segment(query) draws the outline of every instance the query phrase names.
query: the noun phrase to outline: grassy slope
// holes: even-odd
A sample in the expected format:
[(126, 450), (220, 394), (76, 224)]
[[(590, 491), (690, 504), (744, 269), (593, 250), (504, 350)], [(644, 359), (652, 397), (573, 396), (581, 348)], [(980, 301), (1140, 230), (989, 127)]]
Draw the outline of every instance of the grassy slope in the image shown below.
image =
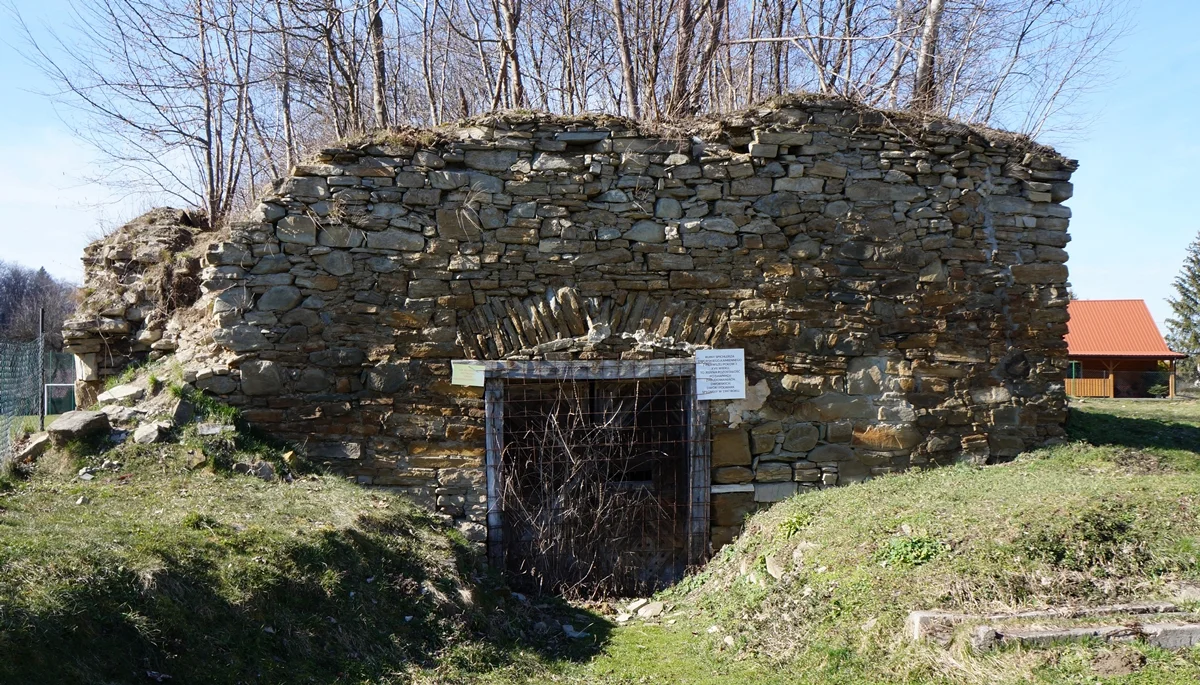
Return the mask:
[(1132, 675), (1105, 680), (1093, 668), (1093, 660), (1115, 650), (1099, 645), (1033, 650), (1008, 649), (980, 657), (957, 643), (949, 648), (909, 644), (903, 633), (903, 619), (912, 609), (986, 611), (1170, 597), (1176, 581), (1200, 581), (1200, 402), (1088, 402), (1073, 412), (1070, 427), (1075, 444), (1029, 454), (1011, 464), (983, 469), (960, 467), (883, 478), (866, 484), (796, 497), (752, 518), (745, 535), (704, 570), (665, 595), (679, 606), (675, 625), (617, 629), (603, 654), (585, 666), (551, 665), (548, 670), (580, 682), (794, 683), (889, 682), (1066, 682), (1193, 683), (1200, 679), (1200, 649), (1175, 653), (1138, 646), (1148, 663)]
[[(454, 531), (402, 499), (329, 477), (306, 476), (291, 484), (271, 483), (206, 467), (189, 469), (202, 451), (218, 464), (252, 456), (245, 449), (267, 449), (250, 437), (202, 441), (188, 428), (179, 444), (144, 446), (128, 444), (84, 457), (57, 454), (44, 457), (32, 477), (0, 492), (0, 683), (149, 683), (147, 672), (171, 675), (174, 683), (309, 683), (409, 682), (412, 676), (451, 668), (458, 679), (470, 679), (474, 671), (525, 657), (562, 658), (565, 638), (540, 639), (527, 627), (548, 611), (522, 605), (482, 575), (477, 556)], [(102, 471), (89, 483), (75, 477), (80, 464), (99, 464), (104, 458), (123, 462), (120, 469)]]
[[(1139, 402), (1088, 402), (1071, 416), (1073, 445), (1037, 452), (1004, 467), (935, 469), (797, 497), (751, 519), (746, 536), (703, 570), (666, 594), (672, 625), (608, 628), (586, 615), (563, 616), (561, 607), (526, 607), (479, 578), (475, 558), (432, 518), (397, 499), (324, 476), (284, 486), (187, 466), (190, 449), (237, 459), (239, 446), (204, 444), (188, 433), (182, 445), (119, 448), (102, 455), (126, 463), (86, 484), (73, 476), (78, 464), (43, 463), (33, 479), (0, 496), (0, 683), (146, 683), (146, 670), (174, 675), (173, 682), (610, 682), (633, 683), (1099, 682), (1091, 663), (1108, 648), (1086, 645), (976, 656), (961, 646), (910, 645), (901, 635), (907, 611), (920, 608), (991, 610), (1170, 596), (1173, 582), (1200, 578), (1200, 403)], [(1200, 650), (1176, 653), (1140, 648), (1149, 660), (1143, 669), (1117, 683), (1195, 682), (1200, 676)], [(564, 640), (557, 624), (566, 621), (597, 636), (587, 640)]]

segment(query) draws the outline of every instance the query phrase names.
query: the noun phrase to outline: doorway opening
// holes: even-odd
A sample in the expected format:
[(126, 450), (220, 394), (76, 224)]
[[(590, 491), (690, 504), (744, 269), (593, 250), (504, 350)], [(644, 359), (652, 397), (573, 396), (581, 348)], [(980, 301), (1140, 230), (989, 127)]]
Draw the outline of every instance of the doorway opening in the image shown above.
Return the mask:
[(652, 362), (567, 363), (543, 362), (539, 373), (514, 373), (488, 381), (489, 550), (493, 561), (507, 570), (514, 585), (527, 591), (581, 597), (646, 595), (683, 577), (689, 565), (700, 562), (708, 540), (708, 451), (691, 377), (687, 364)]

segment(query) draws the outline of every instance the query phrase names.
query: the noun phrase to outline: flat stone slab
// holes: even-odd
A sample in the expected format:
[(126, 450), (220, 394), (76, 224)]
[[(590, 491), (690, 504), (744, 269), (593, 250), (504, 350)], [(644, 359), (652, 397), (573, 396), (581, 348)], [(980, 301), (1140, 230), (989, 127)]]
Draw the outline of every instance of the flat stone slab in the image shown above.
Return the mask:
[(145, 393), (145, 389), (129, 384), (125, 384), (116, 386), (100, 394), (97, 399), (101, 404), (128, 401), (132, 402), (141, 399)]
[(236, 426), (225, 424), (205, 423), (197, 424), (197, 434), (201, 436), (210, 436), (221, 435), (227, 433), (232, 433), (236, 431)]
[(971, 622), (992, 622), (1006, 620), (1044, 620), (1082, 618), (1114, 615), (1119, 614), (1164, 614), (1184, 611), (1177, 604), (1170, 602), (1142, 602), (1088, 607), (1065, 607), (1056, 609), (998, 614), (969, 614), (931, 610), (910, 612), (907, 623), (911, 639), (915, 641), (925, 639), (936, 633), (959, 624)]
[(1164, 622), (1134, 626), (1118, 625), (1096, 626), (1056, 629), (1015, 629), (980, 626), (972, 633), (972, 645), (979, 650), (987, 650), (999, 645), (1017, 644), (1028, 647), (1045, 647), (1060, 643), (1088, 640), (1101, 640), (1107, 642), (1128, 642), (1143, 640), (1150, 645), (1166, 649), (1184, 649), (1200, 644), (1200, 623), (1176, 622)]

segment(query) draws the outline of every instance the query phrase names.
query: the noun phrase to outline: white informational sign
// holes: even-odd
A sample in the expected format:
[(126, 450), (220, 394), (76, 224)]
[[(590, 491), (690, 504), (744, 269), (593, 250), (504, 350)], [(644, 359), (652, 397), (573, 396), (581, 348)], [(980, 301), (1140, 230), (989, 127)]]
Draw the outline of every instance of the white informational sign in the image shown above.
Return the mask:
[(479, 387), (484, 387), (485, 383), (485, 365), (483, 361), (461, 360), (452, 360), (452, 384), (457, 385)]
[(725, 349), (721, 350), (696, 350), (696, 367), (697, 395), (699, 400), (742, 399), (746, 398), (745, 358), (743, 349)]

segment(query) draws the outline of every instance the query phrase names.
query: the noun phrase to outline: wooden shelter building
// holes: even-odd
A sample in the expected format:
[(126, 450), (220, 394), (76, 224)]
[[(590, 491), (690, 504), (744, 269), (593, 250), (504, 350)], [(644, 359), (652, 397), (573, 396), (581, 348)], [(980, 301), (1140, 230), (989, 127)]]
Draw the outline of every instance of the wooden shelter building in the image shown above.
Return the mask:
[(1069, 365), (1065, 380), (1066, 394), (1077, 397), (1175, 397), (1175, 361), (1186, 356), (1169, 349), (1143, 300), (1072, 300), (1068, 306), (1069, 319), (1066, 340), (1068, 347)]

